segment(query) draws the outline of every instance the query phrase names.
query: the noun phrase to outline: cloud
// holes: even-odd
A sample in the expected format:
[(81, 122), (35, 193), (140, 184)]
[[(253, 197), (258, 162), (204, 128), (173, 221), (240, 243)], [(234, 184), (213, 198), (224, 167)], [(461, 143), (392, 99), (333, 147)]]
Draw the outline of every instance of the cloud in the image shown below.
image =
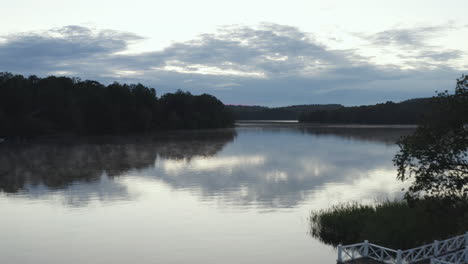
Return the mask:
[(430, 58), (436, 61), (441, 61), (445, 62), (445, 61), (453, 59), (457, 59), (463, 56), (464, 56), (465, 52), (458, 50), (448, 50), (440, 52), (428, 51), (421, 52), (420, 55), (422, 57)]
[(95, 62), (98, 64), (114, 53), (126, 50), (131, 42), (142, 39), (143, 38), (131, 33), (122, 32), (111, 30), (103, 30), (99, 31), (84, 27), (78, 26), (68, 26), (41, 32), (34, 32), (13, 34), (2, 37), (4, 42), (0, 44), (0, 68), (3, 70), (34, 73), (41, 74), (60, 71), (69, 72), (80, 74), (83, 69)]
[(150, 52), (133, 56), (127, 56), (116, 58), (118, 60), (127, 60), (127, 67), (144, 67), (148, 70), (164, 71), (188, 74), (199, 74), (223, 76), (232, 76), (258, 78), (275, 78), (293, 75), (307, 76), (313, 74), (318, 74), (339, 64), (354, 64), (351, 58), (353, 54), (346, 51), (330, 51), (324, 46), (314, 41), (311, 36), (292, 27), (273, 24), (263, 24), (259, 28), (243, 27), (226, 27), (221, 29), (215, 34), (203, 34), (197, 39), (182, 43), (176, 43), (159, 52)]
[[(302, 31), (294, 27), (269, 23), (265, 23), (254, 27), (240, 26), (226, 26), (211, 34), (203, 34), (192, 40), (174, 43), (162, 50), (135, 54), (128, 54), (129, 45), (144, 38), (133, 33), (110, 30), (100, 30), (74, 25), (41, 32), (29, 32), (0, 36), (0, 70), (24, 74), (49, 75), (70, 75), (107, 82), (117, 81), (126, 82), (140, 82), (156, 88), (159, 94), (181, 88), (198, 94), (204, 92), (214, 94), (226, 103), (278, 105), (312, 103), (329, 103), (358, 104), (379, 102), (385, 93), (384, 101), (403, 99), (405, 95), (432, 96), (434, 90), (450, 89), (448, 83), (459, 75), (459, 71), (444, 61), (462, 57), (464, 53), (458, 50), (435, 50), (423, 45), (426, 40), (449, 28), (449, 26), (386, 30), (365, 38), (376, 44), (388, 44), (414, 48), (413, 53), (399, 53), (399, 56), (406, 56), (411, 60), (416, 57), (420, 61), (410, 61), (411, 70), (403, 69), (399, 64), (376, 65), (358, 49), (338, 50), (327, 46), (316, 40), (313, 34)], [(424, 82), (425, 73), (450, 79), (434, 82)], [(418, 45), (423, 48), (417, 50)]]
[(392, 29), (379, 32), (372, 34), (353, 34), (362, 39), (369, 41), (373, 47), (378, 47), (386, 53), (393, 53), (400, 61), (400, 65), (416, 69), (425, 69), (437, 67), (445, 67), (448, 65), (457, 65), (456, 61), (462, 60), (466, 54), (464, 51), (460, 50), (449, 49), (441, 45), (435, 45), (434, 41), (443, 36), (445, 37), (451, 31), (460, 29), (463, 27), (455, 26), (451, 23), (435, 26)]
[(392, 29), (379, 32), (371, 35), (367, 35), (367, 39), (371, 40), (373, 42), (378, 45), (395, 45), (402, 46), (408, 48), (413, 48), (423, 46), (425, 46), (428, 39), (439, 36), (441, 32), (442, 33), (454, 27), (450, 25), (441, 25), (439, 26), (424, 27), (420, 27), (397, 29)]

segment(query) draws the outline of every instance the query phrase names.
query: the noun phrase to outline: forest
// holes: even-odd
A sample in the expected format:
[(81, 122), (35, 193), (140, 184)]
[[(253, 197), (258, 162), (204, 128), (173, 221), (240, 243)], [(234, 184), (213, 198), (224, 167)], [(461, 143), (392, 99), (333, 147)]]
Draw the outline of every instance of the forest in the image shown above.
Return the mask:
[(309, 105), (296, 105), (281, 107), (275, 107), (255, 106), (233, 105), (227, 105), (228, 108), (232, 110), (235, 119), (238, 120), (298, 120), (303, 112), (323, 111), (327, 111), (339, 109), (343, 108), (343, 106), (338, 104), (311, 104)]
[(299, 116), (299, 122), (322, 123), (360, 124), (416, 124), (431, 112), (432, 98), (421, 98), (419, 99), (412, 99), (397, 103), (389, 101), (388, 102), (374, 105), (370, 105), (346, 107), (330, 110), (324, 110), (304, 112)]
[(169, 93), (157, 98), (156, 90), (140, 84), (122, 84), (115, 82), (109, 85), (105, 85), (95, 81), (76, 78), (50, 76), (45, 78), (34, 76), (26, 77), (9, 73), (0, 73), (0, 137), (19, 137), (58, 134), (113, 134), (149, 132), (164, 129), (187, 129), (220, 128), (233, 126), (234, 119), (231, 113), (220, 100), (208, 94), (194, 95), (179, 90), (174, 93)]

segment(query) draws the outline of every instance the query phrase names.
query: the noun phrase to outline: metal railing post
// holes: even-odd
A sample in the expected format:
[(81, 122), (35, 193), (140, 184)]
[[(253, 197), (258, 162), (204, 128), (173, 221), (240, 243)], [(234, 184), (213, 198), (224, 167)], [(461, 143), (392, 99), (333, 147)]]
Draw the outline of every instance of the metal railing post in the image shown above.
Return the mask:
[(434, 256), (437, 256), (439, 253), (439, 244), (438, 240), (434, 240)]
[(339, 244), (338, 247), (338, 252), (337, 263), (343, 263), (342, 252), (343, 248), (342, 250), (342, 244)]
[(435, 259), (433, 258), (430, 259), (430, 264), (435, 264)]
[(468, 247), (468, 231), (467, 231), (464, 236), (465, 242), (465, 246)]
[(363, 257), (368, 257), (369, 248), (369, 244), (368, 240), (365, 240), (364, 243), (364, 248)]
[(468, 245), (466, 248), (465, 246), (464, 255), (464, 262), (467, 263), (468, 263)]
[(399, 248), (399, 250), (397, 250), (397, 255), (396, 264), (402, 264), (402, 252)]

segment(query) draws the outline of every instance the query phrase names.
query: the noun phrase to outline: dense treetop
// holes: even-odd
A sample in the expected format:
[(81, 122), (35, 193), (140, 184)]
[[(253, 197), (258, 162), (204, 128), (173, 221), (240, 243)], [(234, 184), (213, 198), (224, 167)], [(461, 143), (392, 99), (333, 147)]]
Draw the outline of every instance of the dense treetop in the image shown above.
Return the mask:
[(45, 78), (34, 76), (26, 77), (9, 73), (0, 73), (0, 136), (26, 136), (63, 133), (85, 134), (147, 132), (159, 129), (183, 129), (216, 128), (225, 127), (233, 125), (233, 119), (231, 113), (225, 107), (223, 103), (213, 96), (205, 94), (196, 96), (186, 92), (178, 91), (173, 94), (167, 94), (158, 99), (155, 89), (147, 87), (141, 84), (126, 84), (114, 83), (106, 86), (96, 81), (82, 80), (74, 78), (52, 76)]

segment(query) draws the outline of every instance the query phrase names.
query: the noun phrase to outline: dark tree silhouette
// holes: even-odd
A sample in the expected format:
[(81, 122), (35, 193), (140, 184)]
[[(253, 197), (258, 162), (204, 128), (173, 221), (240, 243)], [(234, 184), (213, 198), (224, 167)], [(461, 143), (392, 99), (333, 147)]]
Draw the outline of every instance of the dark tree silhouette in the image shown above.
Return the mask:
[(281, 107), (273, 107), (255, 106), (233, 105), (227, 105), (228, 109), (232, 110), (235, 119), (238, 120), (298, 120), (302, 114), (315, 111), (327, 111), (339, 109), (344, 106), (337, 104), (326, 104), (322, 105), (312, 104), (310, 105), (296, 105)]
[(194, 96), (189, 93), (178, 90), (176, 93), (163, 95), (159, 100), (159, 110), (161, 114), (161, 120), (160, 122), (164, 128), (187, 129), (210, 128), (219, 128), (231, 126), (234, 122), (231, 112), (225, 107), (223, 103), (213, 96), (207, 94), (203, 94), (198, 96)]
[(423, 197), (436, 197), (451, 200), (466, 199), (468, 194), (468, 76), (464, 76), (457, 80), (457, 85), (454, 94), (450, 94), (446, 91), (435, 97), (432, 103), (432, 112), (420, 124), (414, 134), (402, 138), (399, 142), (400, 150), (394, 158), (394, 162), (398, 169), (398, 178), (403, 181), (414, 177), (414, 181), (406, 194), (406, 198), (411, 201)]
[(319, 123), (330, 123), (353, 124), (417, 124), (420, 119), (430, 110), (430, 98), (423, 98), (419, 99), (413, 99), (397, 103), (389, 101), (381, 104), (360, 106), (344, 107), (338, 109), (314, 111), (303, 113), (298, 120), (302, 122)]
[(107, 86), (95, 81), (88, 80), (84, 81), (76, 78), (60, 77), (51, 76), (46, 78), (39, 78), (35, 76), (25, 77), (8, 73), (0, 73), (0, 137), (25, 136), (31, 136), (49, 134), (91, 134), (148, 132), (163, 128), (215, 128), (233, 126), (232, 114), (225, 107), (223, 103), (214, 97), (206, 94), (196, 96), (179, 91), (173, 94), (166, 94), (158, 100), (155, 89), (147, 87), (141, 84), (121, 84), (116, 82)]

